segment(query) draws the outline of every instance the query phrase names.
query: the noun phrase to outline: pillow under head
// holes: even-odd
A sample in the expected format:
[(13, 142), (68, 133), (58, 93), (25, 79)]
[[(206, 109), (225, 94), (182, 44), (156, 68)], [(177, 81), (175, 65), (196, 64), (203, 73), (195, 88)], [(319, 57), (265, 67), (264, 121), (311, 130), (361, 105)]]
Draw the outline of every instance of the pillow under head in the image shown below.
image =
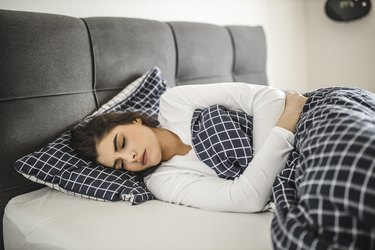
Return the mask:
[[(63, 133), (54, 140), (42, 148), (17, 160), (14, 169), (32, 181), (44, 184), (55, 189), (72, 195), (99, 200), (117, 201), (122, 200), (128, 200), (133, 204), (137, 204), (155, 198), (152, 194), (145, 186), (142, 179), (138, 174), (124, 170), (117, 170), (105, 167), (92, 161), (88, 161), (83, 159), (78, 156), (74, 149), (70, 146), (71, 134), (70, 130)], [(121, 111), (133, 111), (140, 112), (149, 116), (156, 116), (159, 111), (159, 103), (160, 97), (167, 89), (166, 81), (164, 80), (158, 67), (154, 67), (142, 76), (122, 90), (122, 91), (91, 115), (83, 119), (82, 123), (86, 122), (96, 116), (105, 113)]]

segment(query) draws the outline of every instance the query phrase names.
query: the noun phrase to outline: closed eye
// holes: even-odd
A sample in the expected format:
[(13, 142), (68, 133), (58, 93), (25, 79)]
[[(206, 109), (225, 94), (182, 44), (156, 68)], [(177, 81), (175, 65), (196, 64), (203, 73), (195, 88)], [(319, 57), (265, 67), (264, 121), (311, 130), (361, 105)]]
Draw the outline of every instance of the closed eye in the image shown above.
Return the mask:
[[(125, 164), (123, 160), (119, 159), (117, 159), (113, 164), (112, 168), (115, 169), (125, 169)], [(122, 141), (120, 147), (122, 150), (124, 149), (126, 144), (125, 137), (124, 135), (122, 138)], [(118, 149), (117, 144), (117, 133), (113, 141), (114, 146), (115, 150), (116, 153)]]

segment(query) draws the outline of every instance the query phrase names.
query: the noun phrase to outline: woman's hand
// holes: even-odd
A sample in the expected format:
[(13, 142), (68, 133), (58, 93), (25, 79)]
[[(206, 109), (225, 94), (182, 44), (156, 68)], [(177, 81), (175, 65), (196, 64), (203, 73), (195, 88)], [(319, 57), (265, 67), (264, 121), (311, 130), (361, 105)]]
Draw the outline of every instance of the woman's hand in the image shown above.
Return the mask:
[(283, 112), (281, 116), (278, 121), (277, 126), (284, 128), (294, 133), (295, 133), (296, 129), (296, 126), (300, 117), (303, 107), (307, 100), (307, 98), (303, 96), (299, 93), (292, 92), (288, 92), (286, 95), (285, 107)]

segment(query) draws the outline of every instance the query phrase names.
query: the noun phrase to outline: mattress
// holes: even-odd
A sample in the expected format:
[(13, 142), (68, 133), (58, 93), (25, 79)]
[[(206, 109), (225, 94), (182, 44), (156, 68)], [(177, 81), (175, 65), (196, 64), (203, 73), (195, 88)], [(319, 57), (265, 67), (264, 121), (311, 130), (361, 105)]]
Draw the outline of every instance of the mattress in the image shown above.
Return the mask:
[(103, 202), (80, 198), (68, 195), (48, 187), (15, 197), (6, 205), (3, 221), (5, 250), (20, 250), (24, 249), (33, 250), (51, 250), (118, 249), (171, 249), (175, 250), (182, 249), (228, 249), (232, 250), (241, 249), (272, 249), (270, 227), (273, 214), (269, 212), (258, 213), (254, 214), (217, 212), (201, 210), (167, 203), (156, 200), (149, 201), (142, 204), (133, 206), (126, 202)]

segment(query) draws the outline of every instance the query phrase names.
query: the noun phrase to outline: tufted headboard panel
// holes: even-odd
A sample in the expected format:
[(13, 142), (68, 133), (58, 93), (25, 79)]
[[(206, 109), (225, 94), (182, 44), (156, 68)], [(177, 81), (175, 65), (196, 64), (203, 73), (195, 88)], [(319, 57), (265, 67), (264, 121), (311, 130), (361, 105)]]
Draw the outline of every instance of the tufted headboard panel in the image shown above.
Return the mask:
[(87, 23), (88, 30), (91, 38), (94, 68), (93, 71), (95, 76), (94, 89), (100, 104), (108, 100), (126, 86), (126, 84), (131, 82), (155, 65), (159, 66), (167, 80), (171, 85), (174, 81), (176, 62), (176, 53), (175, 46), (172, 34), (168, 24), (156, 21), (140, 19), (126, 18), (102, 17), (91, 17), (82, 20)]
[(267, 85), (267, 79), (265, 70), (266, 64), (266, 55), (265, 36), (261, 27), (230, 26), (223, 27), (211, 24), (187, 22), (160, 22), (151, 20), (128, 18), (104, 17), (93, 17), (82, 19), (87, 26), (91, 44), (93, 61), (94, 89), (99, 105), (109, 99), (123, 88), (125, 84), (135, 79), (143, 72), (155, 65), (160, 67), (170, 86), (178, 85), (233, 81), (241, 81)]
[(161, 22), (152, 20), (117, 17), (99, 17), (79, 18), (49, 14), (4, 10), (0, 10), (0, 125), (1, 129), (0, 146), (0, 215), (2, 216), (6, 204), (14, 196), (40, 188), (42, 186), (34, 184), (15, 172), (13, 165), (16, 159), (39, 148), (84, 117), (108, 100), (132, 81), (155, 65), (160, 67), (170, 86), (178, 85), (232, 81), (241, 81), (267, 85), (266, 68), (266, 41), (262, 27), (238, 26), (221, 26), (210, 24), (187, 22)]

